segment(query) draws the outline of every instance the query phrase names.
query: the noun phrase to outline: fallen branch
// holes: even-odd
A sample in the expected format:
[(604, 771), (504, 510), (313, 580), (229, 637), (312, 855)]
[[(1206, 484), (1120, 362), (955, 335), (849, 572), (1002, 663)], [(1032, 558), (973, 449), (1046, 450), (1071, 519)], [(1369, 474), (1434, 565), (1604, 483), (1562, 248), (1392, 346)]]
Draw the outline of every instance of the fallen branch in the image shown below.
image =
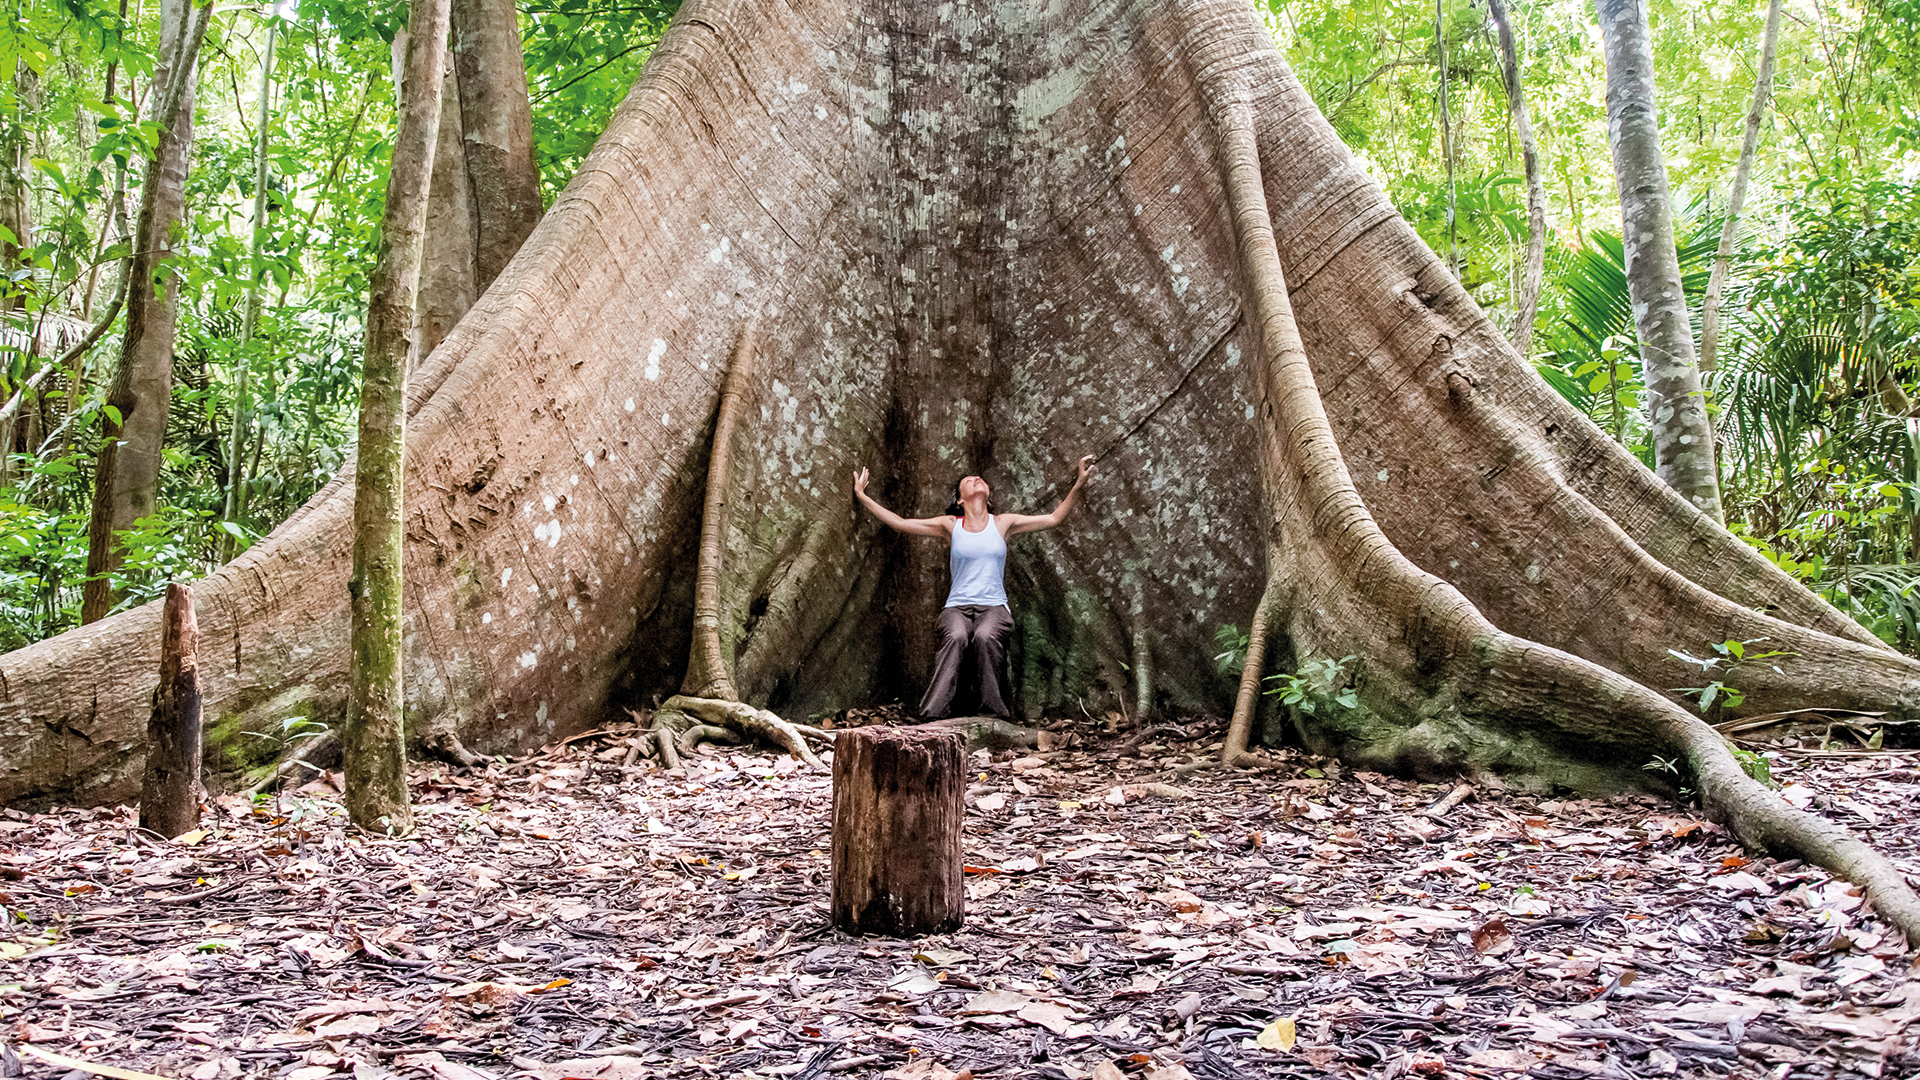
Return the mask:
[(1461, 783), (1452, 788), (1448, 793), (1423, 812), (1426, 817), (1436, 820), (1444, 818), (1450, 811), (1475, 794), (1475, 788), (1472, 784)]

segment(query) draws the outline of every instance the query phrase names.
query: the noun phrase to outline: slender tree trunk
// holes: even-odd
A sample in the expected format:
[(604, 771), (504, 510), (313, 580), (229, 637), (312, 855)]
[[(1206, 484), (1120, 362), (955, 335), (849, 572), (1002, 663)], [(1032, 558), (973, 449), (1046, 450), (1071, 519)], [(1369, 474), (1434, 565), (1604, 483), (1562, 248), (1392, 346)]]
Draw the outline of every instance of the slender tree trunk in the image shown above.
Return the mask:
[[(32, 124), (29, 111), (38, 80), (31, 68), (21, 59), (12, 74), (15, 103), (13, 115), (4, 120), (4, 150), (0, 160), (0, 227), (12, 237), (0, 236), (0, 269), (15, 270), (22, 265), (21, 252), (32, 246), (29, 134)], [(0, 311), (14, 310), (25, 305), (22, 297), (0, 297)]]
[(523, 244), (543, 214), (533, 147), (531, 109), (515, 0), (452, 0), (450, 15), (452, 52), (457, 75), (465, 169), (470, 184), (475, 225), (476, 294), (484, 292)]
[(401, 108), (390, 169), (379, 251), (370, 284), (355, 480), (352, 557), (349, 697), (344, 746), (347, 808), (352, 822), (373, 832), (404, 833), (412, 826), (406, 767), (402, 673), (402, 483), (406, 366), (411, 339), (422, 239), (436, 143), (446, 36), (447, 0), (412, 0), (400, 93)]
[[(260, 74), (258, 124), (255, 165), (255, 187), (250, 248), (249, 277), (235, 376), (235, 402), (228, 456), (229, 481), (222, 517), (227, 522), (238, 522), (245, 512), (248, 431), (252, 423), (248, 387), (251, 362), (250, 346), (256, 336), (261, 312), (262, 257), (267, 199), (269, 130), (271, 121), (272, 76), (278, 19), (269, 18)], [(222, 552), (230, 554), (234, 547), (232, 536), (221, 537)]]
[(1722, 513), (1711, 429), (1678, 262), (1667, 175), (1659, 141), (1651, 43), (1643, 0), (1595, 0), (1606, 58), (1608, 114), (1615, 173), (1621, 200), (1628, 286), (1636, 318), (1658, 475), (1692, 504), (1718, 522)]
[(162, 0), (160, 62), (156, 67), (150, 117), (160, 130), (155, 156), (148, 164), (130, 267), (123, 344), (106, 402), (119, 415), (106, 417), (104, 441), (96, 466), (89, 531), (87, 578), (83, 593), (82, 623), (104, 618), (117, 599), (109, 577), (122, 563), (116, 535), (156, 510), (162, 446), (170, 400), (177, 307), (177, 286), (170, 265), (185, 217), (185, 188), (193, 131), (193, 91), (199, 51), (212, 6), (194, 7), (186, 0)]
[(1497, 31), (1503, 76), (1513, 122), (1521, 147), (1526, 183), (1529, 230), (1525, 266), (1515, 300), (1515, 320), (1510, 340), (1523, 359), (1530, 359), (1533, 330), (1542, 283), (1546, 234), (1546, 205), (1537, 145), (1532, 129), (1525, 99), (1514, 38), (1504, 0), (1488, 0), (1490, 13)]
[(1447, 266), (1457, 278), (1461, 269), (1458, 254), (1457, 231), (1457, 199), (1454, 171), (1455, 166), (1453, 136), (1450, 115), (1450, 98), (1448, 82), (1448, 58), (1445, 37), (1444, 0), (1435, 0), (1435, 26), (1439, 73), (1438, 92), (1439, 120), (1446, 177)]
[(1781, 0), (1770, 0), (1753, 98), (1746, 118), (1745, 133), (1727, 206), (1726, 215), (1702, 307), (1699, 367), (1704, 373), (1716, 370), (1721, 302), (1763, 120), (1770, 98), (1783, 5)]
[(1221, 760), (1223, 764), (1232, 765), (1247, 754), (1252, 740), (1252, 731), (1261, 693), (1268, 643), (1272, 633), (1271, 618), (1281, 583), (1270, 579), (1261, 594), (1249, 626), (1247, 649), (1228, 732), (1223, 745)]

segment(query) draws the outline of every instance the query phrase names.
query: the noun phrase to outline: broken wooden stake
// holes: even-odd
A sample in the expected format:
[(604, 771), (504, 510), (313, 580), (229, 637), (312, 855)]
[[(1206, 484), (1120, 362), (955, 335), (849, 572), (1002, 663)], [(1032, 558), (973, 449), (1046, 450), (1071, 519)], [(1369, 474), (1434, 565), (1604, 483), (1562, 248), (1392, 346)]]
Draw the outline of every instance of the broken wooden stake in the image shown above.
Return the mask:
[(169, 839), (192, 830), (199, 825), (199, 778), (202, 754), (201, 696), (197, 676), (197, 631), (191, 586), (171, 584), (167, 587), (162, 620), (160, 684), (155, 692), (148, 726), (147, 757), (140, 801), (140, 826)]
[(847, 933), (906, 937), (957, 930), (963, 921), (964, 891), (961, 834), (965, 777), (965, 743), (962, 734), (947, 730), (872, 726), (838, 732), (834, 748), (833, 777), (831, 914), (834, 925)]

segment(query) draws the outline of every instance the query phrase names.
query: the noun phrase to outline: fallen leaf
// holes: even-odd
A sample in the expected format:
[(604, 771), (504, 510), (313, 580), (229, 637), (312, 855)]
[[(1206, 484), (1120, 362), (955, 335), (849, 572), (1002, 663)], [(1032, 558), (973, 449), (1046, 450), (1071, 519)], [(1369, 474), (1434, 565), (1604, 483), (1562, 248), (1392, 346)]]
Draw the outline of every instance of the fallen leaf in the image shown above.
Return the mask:
[(1476, 952), (1484, 956), (1500, 956), (1514, 947), (1514, 940), (1510, 929), (1504, 920), (1497, 917), (1489, 920), (1480, 927), (1471, 932), (1471, 940)]
[(1271, 1022), (1260, 1032), (1255, 1041), (1261, 1048), (1272, 1050), (1291, 1051), (1296, 1043), (1296, 1020), (1292, 1017), (1281, 1017)]

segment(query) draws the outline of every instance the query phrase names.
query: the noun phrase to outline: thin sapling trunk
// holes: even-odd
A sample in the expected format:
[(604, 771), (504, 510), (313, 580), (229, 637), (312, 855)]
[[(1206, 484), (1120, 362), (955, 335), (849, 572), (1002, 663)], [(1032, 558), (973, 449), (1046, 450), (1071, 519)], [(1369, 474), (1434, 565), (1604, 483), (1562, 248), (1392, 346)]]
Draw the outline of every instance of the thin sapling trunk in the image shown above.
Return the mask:
[(1729, 196), (1725, 218), (1702, 304), (1699, 367), (1702, 372), (1716, 370), (1719, 345), (1719, 328), (1722, 300), (1762, 125), (1770, 99), (1783, 4), (1781, 0), (1770, 0), (1752, 102), (1746, 117), (1744, 137)]
[(347, 806), (352, 822), (364, 829), (392, 834), (409, 832), (413, 824), (407, 783), (402, 666), (403, 452), (407, 358), (410, 349), (423, 229), (436, 140), (446, 36), (447, 0), (412, 0), (400, 92), (401, 109), (390, 169), (379, 251), (370, 284), (355, 480), (352, 560), (349, 699), (343, 748)]

